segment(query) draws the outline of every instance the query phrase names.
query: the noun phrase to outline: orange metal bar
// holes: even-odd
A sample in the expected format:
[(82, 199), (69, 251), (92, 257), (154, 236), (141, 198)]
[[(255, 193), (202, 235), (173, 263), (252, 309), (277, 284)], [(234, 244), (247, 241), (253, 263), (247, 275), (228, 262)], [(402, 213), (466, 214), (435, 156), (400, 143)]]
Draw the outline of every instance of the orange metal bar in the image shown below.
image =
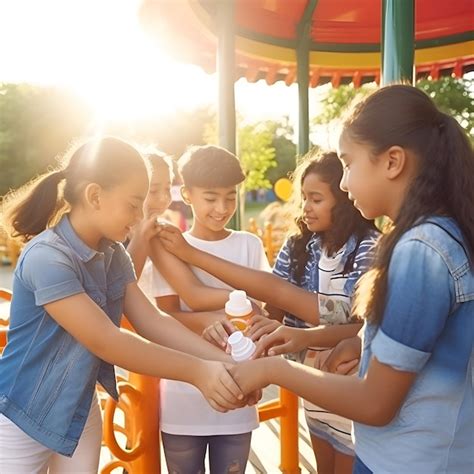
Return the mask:
[[(0, 355), (6, 345), (7, 341), (8, 333), (9, 318), (5, 319), (2, 317), (0, 317)], [(12, 292), (9, 290), (0, 287), (0, 298), (9, 302), (12, 298)]]
[[(108, 474), (117, 467), (122, 466), (131, 474), (152, 473), (161, 473), (160, 454), (159, 415), (159, 379), (130, 372), (128, 381), (122, 380), (118, 382), (119, 398), (118, 404), (110, 396), (106, 402), (104, 412), (103, 441), (117, 459), (112, 461), (102, 468), (101, 474)], [(125, 418), (123, 427), (114, 424), (114, 413), (117, 408), (122, 410)], [(127, 438), (127, 449), (123, 449), (116, 441), (115, 432), (125, 433)], [(123, 327), (133, 330), (128, 322), (124, 317)]]
[[(152, 472), (161, 473), (159, 439), (159, 380), (151, 377), (130, 373), (128, 381), (122, 380), (118, 381), (119, 397), (118, 405), (110, 396), (105, 403), (104, 415), (103, 442), (117, 459), (112, 461), (102, 468), (101, 474), (108, 474), (117, 467), (123, 467), (131, 474), (138, 474)], [(260, 422), (279, 417), (280, 421), (280, 444), (281, 448), (280, 469), (283, 474), (300, 474), (298, 443), (298, 397), (288, 390), (280, 388), (280, 398), (265, 403), (259, 406), (259, 414)], [(114, 414), (117, 407), (124, 412), (125, 420), (124, 427), (114, 425)], [(127, 436), (127, 448), (123, 449), (117, 442), (115, 436), (116, 431)], [(125, 317), (122, 326), (128, 329), (132, 329)]]
[(298, 397), (293, 393), (283, 388), (280, 388), (280, 398), (265, 403), (259, 406), (259, 421), (263, 422), (273, 418), (280, 417), (280, 469), (283, 474), (299, 474), (301, 471), (299, 467), (298, 428)]

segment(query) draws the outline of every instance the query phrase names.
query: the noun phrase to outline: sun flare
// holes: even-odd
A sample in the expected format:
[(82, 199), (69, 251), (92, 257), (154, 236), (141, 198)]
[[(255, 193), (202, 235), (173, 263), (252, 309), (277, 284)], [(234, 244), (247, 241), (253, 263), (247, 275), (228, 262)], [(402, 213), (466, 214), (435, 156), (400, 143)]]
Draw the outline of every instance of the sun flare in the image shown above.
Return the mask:
[[(215, 82), (197, 67), (176, 63), (141, 31), (137, 13), (141, 0), (118, 1), (114, 0), (84, 0), (80, 2), (65, 2), (61, 0), (17, 0), (8, 4), (8, 15), (0, 13), (0, 39), (7, 38), (11, 47), (6, 49), (6, 56), (2, 59), (4, 71), (15, 71), (8, 76), (0, 76), (0, 81), (20, 82), (26, 80), (30, 82), (71, 88), (83, 98), (96, 112), (101, 119), (130, 119), (160, 116), (176, 109), (194, 107), (200, 103), (212, 102), (215, 98)], [(194, 80), (189, 81), (190, 74)]]

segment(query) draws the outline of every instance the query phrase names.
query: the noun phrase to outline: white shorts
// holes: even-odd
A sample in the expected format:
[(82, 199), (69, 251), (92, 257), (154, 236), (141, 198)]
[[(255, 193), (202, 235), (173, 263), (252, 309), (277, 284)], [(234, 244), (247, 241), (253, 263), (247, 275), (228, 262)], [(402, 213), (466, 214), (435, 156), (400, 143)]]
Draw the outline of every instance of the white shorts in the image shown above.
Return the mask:
[(0, 473), (11, 474), (59, 474), (70, 473), (97, 474), (99, 465), (102, 434), (102, 422), (100, 410), (96, 396), (94, 396), (90, 412), (77, 447), (72, 457), (68, 457), (57, 453), (39, 443), (27, 435), (15, 424), (2, 414), (0, 414)]

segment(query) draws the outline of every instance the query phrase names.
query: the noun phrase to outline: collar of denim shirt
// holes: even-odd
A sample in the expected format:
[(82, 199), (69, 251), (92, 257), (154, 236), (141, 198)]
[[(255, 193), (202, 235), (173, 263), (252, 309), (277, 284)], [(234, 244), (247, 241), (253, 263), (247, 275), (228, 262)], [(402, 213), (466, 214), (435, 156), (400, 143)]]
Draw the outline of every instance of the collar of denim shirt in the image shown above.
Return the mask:
[(104, 238), (100, 243), (99, 250), (91, 249), (77, 234), (70, 222), (68, 214), (65, 214), (55, 228), (57, 234), (61, 236), (69, 245), (71, 249), (75, 252), (82, 261), (86, 263), (92, 260), (94, 257), (104, 255), (106, 261), (110, 262), (113, 253), (115, 249), (115, 242)]
[[(321, 236), (317, 234), (313, 234), (306, 246), (307, 251), (317, 252), (321, 252)], [(349, 254), (351, 254), (355, 249), (357, 245), (357, 238), (355, 235), (351, 235), (345, 245), (346, 246), (343, 253), (342, 259), (345, 260)]]

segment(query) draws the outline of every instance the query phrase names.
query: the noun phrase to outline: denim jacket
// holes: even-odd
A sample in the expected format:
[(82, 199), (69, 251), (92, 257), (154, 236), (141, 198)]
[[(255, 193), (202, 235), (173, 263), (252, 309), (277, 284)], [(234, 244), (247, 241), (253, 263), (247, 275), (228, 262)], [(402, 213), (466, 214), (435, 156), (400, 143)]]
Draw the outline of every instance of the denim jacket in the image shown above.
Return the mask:
[[(91, 249), (77, 236), (66, 215), (56, 226), (39, 234), (23, 250), (14, 274), (8, 343), (0, 360), (0, 411), (32, 438), (47, 447), (63, 455), (72, 456), (84, 427), (90, 408), (96, 382), (100, 383), (112, 397), (117, 398), (114, 367), (98, 358), (77, 341), (51, 318), (45, 310), (44, 305), (73, 295), (85, 292), (105, 312), (115, 325), (120, 325), (125, 286), (136, 279), (130, 258), (121, 244), (109, 241), (103, 242), (99, 251)], [(74, 316), (80, 319), (81, 313)]]
[(474, 472), (474, 458), (472, 452), (474, 437), (474, 389), (473, 385), (474, 363), (474, 268), (459, 228), (451, 218), (430, 217), (407, 231), (396, 244), (389, 266), (387, 295), (383, 319), (379, 325), (366, 324), (364, 336), (360, 375), (365, 376), (371, 358), (376, 357), (379, 362), (401, 371), (414, 372), (417, 376), (399, 412), (387, 426), (377, 427), (354, 423), (356, 454), (371, 471), (379, 473), (410, 472), (456, 473)]
[[(305, 248), (309, 255), (307, 260), (301, 282), (297, 282), (294, 273), (295, 267), (294, 246), (291, 238), (284, 243), (277, 256), (274, 266), (273, 273), (286, 280), (311, 292), (318, 292), (319, 286), (318, 266), (321, 256), (321, 238), (318, 234), (313, 234)], [(352, 253), (356, 251), (353, 265), (348, 273), (344, 287), (344, 293), (350, 297), (353, 296), (355, 285), (362, 274), (366, 272), (373, 260), (373, 249), (379, 236), (378, 232), (374, 230), (370, 230), (365, 237), (359, 242), (355, 235), (350, 236), (345, 246), (342, 261), (345, 264)], [(284, 324), (291, 327), (307, 328), (311, 325), (291, 314), (285, 314), (284, 319)]]

